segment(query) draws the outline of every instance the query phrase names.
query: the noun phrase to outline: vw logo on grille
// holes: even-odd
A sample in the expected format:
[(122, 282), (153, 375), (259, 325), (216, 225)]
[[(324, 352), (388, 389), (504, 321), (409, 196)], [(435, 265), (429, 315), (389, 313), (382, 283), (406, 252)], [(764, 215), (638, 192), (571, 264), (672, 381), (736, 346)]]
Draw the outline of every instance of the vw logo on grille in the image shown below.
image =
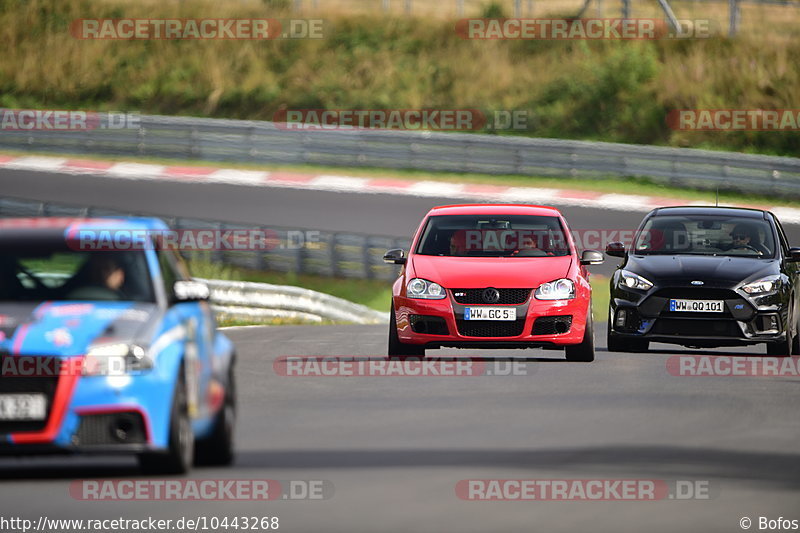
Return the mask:
[(696, 281), (691, 281), (691, 284), (696, 286), (700, 286), (704, 285), (704, 282), (699, 280), (694, 280)]
[(482, 293), (482, 298), (485, 303), (490, 303), (490, 304), (498, 302), (500, 298), (500, 294), (498, 290), (494, 288), (486, 288)]

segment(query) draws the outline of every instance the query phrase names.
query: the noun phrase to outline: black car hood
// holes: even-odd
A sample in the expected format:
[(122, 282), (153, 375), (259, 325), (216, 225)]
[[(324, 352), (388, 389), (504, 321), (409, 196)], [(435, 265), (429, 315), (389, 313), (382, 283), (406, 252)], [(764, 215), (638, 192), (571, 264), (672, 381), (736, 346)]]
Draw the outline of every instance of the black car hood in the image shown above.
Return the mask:
[(693, 281), (702, 281), (705, 286), (727, 288), (738, 286), (744, 282), (779, 273), (779, 261), (775, 259), (759, 259), (747, 257), (684, 255), (654, 255), (630, 255), (624, 268), (641, 275), (658, 285), (667, 282), (687, 283)]

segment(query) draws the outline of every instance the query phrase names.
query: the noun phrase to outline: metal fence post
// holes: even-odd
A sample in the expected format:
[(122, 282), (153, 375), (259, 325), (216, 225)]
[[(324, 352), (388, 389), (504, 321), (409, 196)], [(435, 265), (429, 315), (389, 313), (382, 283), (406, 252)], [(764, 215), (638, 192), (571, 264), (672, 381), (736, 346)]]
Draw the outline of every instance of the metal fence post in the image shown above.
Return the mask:
[[(212, 262), (216, 262), (223, 263), (225, 262), (225, 257), (223, 251), (216, 247), (212, 252), (211, 256)], [(215, 223), (215, 229), (221, 234), (224, 228), (224, 223)]]
[(370, 243), (370, 239), (368, 236), (364, 238), (362, 249), (363, 274), (365, 279), (371, 279), (373, 276), (371, 265)]
[[(258, 270), (265, 270), (266, 264), (266, 260), (265, 255), (267, 252), (263, 245), (260, 249), (254, 250), (255, 256), (254, 267)], [(265, 235), (271, 233), (262, 227), (258, 228), (260, 234)]]
[(328, 242), (328, 248), (329, 259), (331, 266), (331, 275), (334, 277), (338, 277), (340, 274), (339, 261), (337, 247), (337, 233), (333, 233), (329, 235)]
[(137, 133), (138, 139), (138, 143), (137, 150), (140, 155), (144, 155), (146, 151), (146, 129), (144, 126), (140, 126)]
[[(305, 246), (297, 246), (295, 249), (295, 271), (300, 274), (305, 273)], [(287, 236), (287, 246), (288, 244), (288, 234)]]
[(733, 36), (737, 33), (739, 18), (739, 9), (738, 0), (729, 0), (729, 36)]

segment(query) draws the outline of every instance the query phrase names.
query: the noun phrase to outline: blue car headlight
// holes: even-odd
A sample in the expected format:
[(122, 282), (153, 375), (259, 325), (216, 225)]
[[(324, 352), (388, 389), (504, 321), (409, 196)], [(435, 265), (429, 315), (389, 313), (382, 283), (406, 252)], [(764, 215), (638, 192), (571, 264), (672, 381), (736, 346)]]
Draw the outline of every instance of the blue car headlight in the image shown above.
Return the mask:
[(118, 376), (151, 369), (153, 365), (153, 361), (147, 354), (145, 349), (138, 345), (125, 343), (115, 343), (95, 346), (89, 349), (83, 363), (82, 375), (91, 376)]
[(425, 299), (443, 299), (447, 296), (444, 289), (440, 284), (419, 278), (413, 278), (407, 284), (406, 295), (408, 298)]

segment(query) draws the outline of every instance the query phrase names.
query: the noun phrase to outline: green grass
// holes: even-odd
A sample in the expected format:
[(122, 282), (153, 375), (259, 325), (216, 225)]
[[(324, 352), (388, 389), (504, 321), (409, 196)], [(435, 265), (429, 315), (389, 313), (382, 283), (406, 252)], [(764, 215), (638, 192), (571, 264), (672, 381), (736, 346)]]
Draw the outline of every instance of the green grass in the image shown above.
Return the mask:
[[(794, 155), (800, 151), (798, 132), (753, 131), (689, 132), (671, 130), (664, 119), (672, 109), (794, 109), (800, 99), (798, 10), (790, 7), (775, 12), (762, 5), (742, 17), (742, 31), (734, 38), (727, 38), (723, 29), (709, 38), (690, 39), (574, 41), (488, 40), (463, 39), (455, 33), (453, 18), (336, 12), (325, 13), (327, 33), (324, 39), (224, 40), (80, 40), (70, 34), (70, 23), (79, 18), (224, 18), (287, 17), (289, 2), (148, 2), (73, 0), (0, 0), (0, 40), (3, 44), (3, 59), (0, 63), (0, 107), (136, 111), (143, 113), (268, 120), (282, 109), (465, 109), (530, 111), (533, 117), (521, 135), (679, 146), (705, 146), (716, 149)], [(684, 1), (679, 7), (678, 18), (705, 18), (711, 8), (705, 3), (692, 12)], [(635, 6), (640, 18), (645, 8), (658, 9), (655, 2)], [(553, 6), (551, 16), (567, 16), (562, 7)]]
[[(611, 177), (592, 179), (560, 178), (536, 176), (441, 172), (370, 167), (341, 167), (310, 165), (269, 165), (233, 162), (218, 162), (133, 156), (121, 156), (111, 157), (62, 153), (0, 150), (0, 154), (12, 156), (68, 156), (94, 160), (115, 162), (124, 161), (166, 165), (245, 169), (269, 171), (287, 171), (311, 174), (329, 174), (371, 178), (391, 178), (505, 186), (521, 186), (615, 193), (672, 198), (676, 201), (706, 201), (712, 205), (715, 200), (715, 191), (703, 191), (658, 184), (647, 178), (627, 178)], [(752, 194), (744, 194), (720, 189), (719, 196), (720, 204), (758, 206), (762, 205), (794, 207), (800, 206), (800, 201)]]

